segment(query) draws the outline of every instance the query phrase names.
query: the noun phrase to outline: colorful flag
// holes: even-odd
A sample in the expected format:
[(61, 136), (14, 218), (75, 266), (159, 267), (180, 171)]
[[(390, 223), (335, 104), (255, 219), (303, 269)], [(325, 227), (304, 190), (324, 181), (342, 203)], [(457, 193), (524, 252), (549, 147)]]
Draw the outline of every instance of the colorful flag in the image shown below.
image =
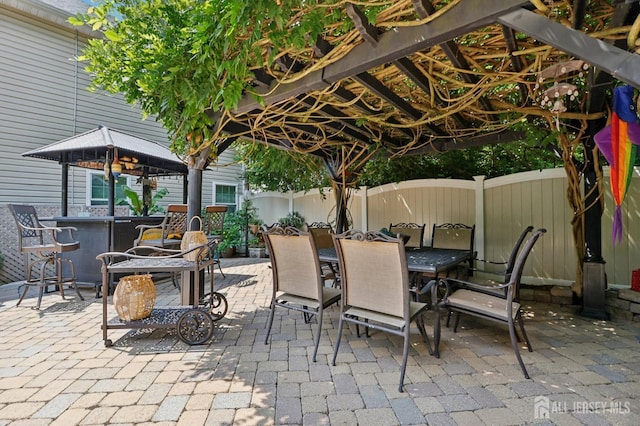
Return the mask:
[(612, 194), (616, 205), (613, 220), (612, 239), (615, 244), (622, 241), (622, 213), (621, 206), (632, 178), (633, 168), (636, 158), (637, 145), (640, 145), (640, 126), (633, 102), (634, 87), (627, 85), (614, 88), (613, 97), (613, 110), (610, 124), (597, 133), (594, 137), (594, 141), (610, 165), (610, 181)]

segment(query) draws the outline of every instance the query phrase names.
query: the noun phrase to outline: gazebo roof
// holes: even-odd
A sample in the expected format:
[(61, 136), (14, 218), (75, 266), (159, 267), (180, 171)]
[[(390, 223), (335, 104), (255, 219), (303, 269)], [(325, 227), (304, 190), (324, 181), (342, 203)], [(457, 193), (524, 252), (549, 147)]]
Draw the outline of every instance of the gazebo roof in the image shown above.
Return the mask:
[(118, 157), (123, 166), (122, 173), (139, 176), (143, 175), (143, 167), (148, 167), (148, 176), (169, 175), (187, 175), (187, 165), (166, 147), (158, 143), (106, 127), (100, 127), (46, 146), (26, 152), (23, 156), (32, 157), (56, 161), (62, 164), (66, 163), (75, 166), (101, 170), (104, 166), (107, 152), (112, 149), (116, 149)]

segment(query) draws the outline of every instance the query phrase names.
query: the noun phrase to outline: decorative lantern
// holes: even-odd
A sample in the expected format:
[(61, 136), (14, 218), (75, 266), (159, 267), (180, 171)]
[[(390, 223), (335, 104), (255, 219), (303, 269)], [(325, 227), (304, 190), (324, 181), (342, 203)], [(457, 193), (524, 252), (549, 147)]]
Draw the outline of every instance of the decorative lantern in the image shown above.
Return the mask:
[(111, 173), (114, 177), (117, 183), (118, 178), (122, 172), (122, 166), (119, 161), (117, 156), (116, 155), (113, 162), (111, 165)]
[(156, 294), (155, 286), (150, 275), (129, 275), (121, 278), (115, 290), (113, 297), (113, 303), (118, 316), (121, 320), (126, 322), (143, 319), (149, 317), (152, 311), (155, 302)]

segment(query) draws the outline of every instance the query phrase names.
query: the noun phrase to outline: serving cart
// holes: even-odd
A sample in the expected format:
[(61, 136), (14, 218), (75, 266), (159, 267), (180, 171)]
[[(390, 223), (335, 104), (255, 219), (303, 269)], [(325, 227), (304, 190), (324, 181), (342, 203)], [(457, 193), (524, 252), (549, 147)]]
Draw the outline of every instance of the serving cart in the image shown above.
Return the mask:
[[(136, 247), (125, 252), (105, 252), (95, 258), (102, 262), (103, 312), (102, 328), (104, 344), (108, 347), (114, 344), (108, 337), (108, 329), (137, 329), (176, 328), (179, 338), (186, 343), (192, 345), (206, 343), (214, 334), (214, 321), (223, 318), (229, 306), (224, 295), (214, 291), (214, 275), (212, 266), (216, 261), (212, 254), (217, 242), (213, 241), (184, 251), (151, 247)], [(179, 273), (181, 282), (182, 306), (155, 306), (148, 317), (140, 320), (124, 321), (117, 317), (110, 319), (108, 312), (108, 297), (114, 276), (126, 274), (157, 274), (168, 273), (175, 279)], [(200, 282), (208, 268), (210, 288), (208, 293), (200, 296), (201, 287)], [(184, 255), (195, 250), (208, 254), (198, 261), (185, 260)], [(189, 304), (185, 304), (185, 299), (190, 299)]]

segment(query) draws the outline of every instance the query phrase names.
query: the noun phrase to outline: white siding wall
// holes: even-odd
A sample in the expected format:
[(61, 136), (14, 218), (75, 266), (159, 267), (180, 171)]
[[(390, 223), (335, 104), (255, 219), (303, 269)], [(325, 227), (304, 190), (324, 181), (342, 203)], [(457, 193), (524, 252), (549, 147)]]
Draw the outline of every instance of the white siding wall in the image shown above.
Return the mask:
[[(17, 250), (17, 238), (15, 225), (5, 205), (16, 202), (34, 204), (49, 217), (60, 213), (62, 166), (52, 161), (23, 157), (22, 153), (72, 136), (103, 125), (168, 145), (167, 131), (153, 117), (143, 120), (139, 109), (126, 103), (121, 95), (88, 92), (90, 77), (74, 59), (81, 51), (89, 36), (66, 22), (70, 14), (36, 0), (0, 0), (0, 214), (0, 251), (5, 257), (5, 266), (0, 272), (0, 283), (20, 279), (22, 274), (22, 259)], [(233, 152), (229, 150), (220, 156), (219, 166), (212, 166), (203, 175), (202, 205), (212, 204), (212, 181), (241, 182), (241, 167), (232, 164)], [(70, 167), (68, 200), (70, 213), (77, 211), (88, 202), (87, 192), (88, 174), (86, 169)], [(158, 185), (169, 190), (168, 196), (161, 201), (162, 205), (183, 202), (183, 178), (162, 178)], [(87, 5), (76, 1), (76, 10), (86, 10)], [(141, 194), (141, 188), (132, 177), (132, 186)], [(71, 7), (74, 0), (65, 0), (65, 7)]]
[[(17, 2), (22, 12), (9, 7), (10, 2), (0, 1), (0, 144), (3, 154), (0, 158), (0, 203), (17, 202), (60, 205), (61, 196), (61, 166), (51, 161), (22, 157), (22, 153), (103, 125), (168, 145), (166, 130), (152, 116), (143, 121), (139, 109), (126, 103), (121, 95), (88, 92), (90, 77), (74, 59), (81, 51), (87, 40), (86, 36), (65, 24), (66, 14), (35, 2)], [(241, 168), (235, 165), (224, 167), (213, 166), (203, 174), (203, 204), (212, 204), (212, 182), (217, 179), (237, 183), (241, 178)], [(85, 205), (87, 201), (87, 170), (71, 166), (69, 176), (69, 205)], [(169, 194), (160, 204), (181, 203), (183, 199), (183, 178), (160, 179), (159, 186), (169, 189)], [(220, 164), (232, 163), (233, 151), (227, 151), (221, 155)], [(132, 178), (133, 188), (141, 189)]]

